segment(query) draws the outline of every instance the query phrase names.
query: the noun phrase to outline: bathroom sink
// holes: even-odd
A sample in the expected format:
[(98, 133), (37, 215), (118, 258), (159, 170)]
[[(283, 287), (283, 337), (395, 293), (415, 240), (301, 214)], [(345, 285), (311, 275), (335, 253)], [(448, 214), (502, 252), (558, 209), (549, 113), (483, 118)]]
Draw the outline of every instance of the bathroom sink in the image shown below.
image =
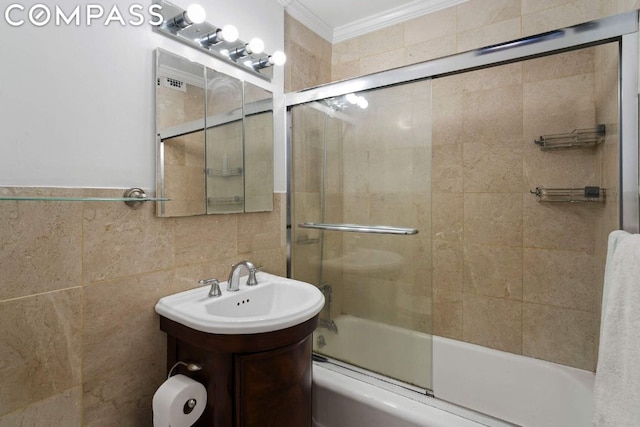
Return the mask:
[(324, 305), (324, 297), (320, 291), (311, 284), (258, 271), (256, 275), (258, 285), (246, 286), (247, 277), (240, 277), (240, 287), (238, 291), (227, 291), (227, 282), (220, 283), (222, 295), (218, 297), (208, 297), (209, 287), (205, 286), (161, 298), (155, 306), (156, 313), (198, 331), (219, 334), (248, 334), (269, 332), (294, 326), (309, 320), (318, 313)]

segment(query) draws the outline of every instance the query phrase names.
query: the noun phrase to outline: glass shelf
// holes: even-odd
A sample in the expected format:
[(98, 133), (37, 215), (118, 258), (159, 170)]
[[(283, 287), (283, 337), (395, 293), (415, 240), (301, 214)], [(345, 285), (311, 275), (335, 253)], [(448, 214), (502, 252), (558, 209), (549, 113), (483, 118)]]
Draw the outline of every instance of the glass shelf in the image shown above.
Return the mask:
[(145, 202), (170, 201), (170, 198), (161, 198), (147, 197), (146, 193), (141, 188), (130, 188), (125, 191), (122, 197), (73, 197), (51, 196), (0, 196), (0, 201), (31, 201), (60, 202), (124, 202), (128, 207), (137, 208)]
[(131, 202), (164, 201), (169, 201), (172, 199), (166, 198), (154, 198), (120, 197), (108, 198), (110, 197), (63, 197), (31, 196), (27, 197), (13, 196), (0, 196), (0, 201), (62, 201), (85, 202)]
[(216, 206), (223, 205), (232, 205), (237, 204), (244, 203), (244, 197), (240, 196), (232, 196), (230, 197), (225, 197), (213, 198), (211, 197), (207, 198), (207, 204)]
[(220, 169), (208, 168), (206, 170), (206, 174), (209, 176), (224, 177), (239, 176), (243, 176), (243, 168), (239, 167), (239, 168)]

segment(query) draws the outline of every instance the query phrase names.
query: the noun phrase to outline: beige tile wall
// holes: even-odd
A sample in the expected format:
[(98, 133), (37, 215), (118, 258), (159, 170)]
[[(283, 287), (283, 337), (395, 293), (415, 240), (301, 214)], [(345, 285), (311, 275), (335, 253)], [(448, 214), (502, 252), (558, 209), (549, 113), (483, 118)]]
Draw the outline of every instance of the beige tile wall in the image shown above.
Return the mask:
[[(0, 216), (4, 219), (0, 228), (0, 377), (0, 426), (30, 425), (47, 426), (151, 426), (151, 397), (166, 375), (165, 334), (161, 332), (153, 306), (160, 297), (195, 286), (198, 279), (210, 277), (224, 278), (233, 262), (248, 258), (271, 272), (285, 275), (284, 197), (276, 194), (275, 212), (237, 215), (156, 218), (153, 203), (134, 211), (120, 202), (76, 202), (6, 201), (0, 202)], [(121, 190), (12, 189), (1, 188), (1, 195), (120, 196)]]
[(289, 15), (285, 13), (285, 51), (288, 58), (285, 68), (285, 79), (284, 86), (285, 92), (292, 92), (330, 82), (331, 78), (332, 45), (327, 41), (307, 28)]
[[(606, 234), (617, 227), (616, 190), (614, 184), (607, 205), (538, 203), (528, 190), (538, 187), (565, 188), (589, 185), (610, 186), (615, 182), (616, 108), (609, 98), (617, 93), (614, 74), (595, 67), (597, 50), (592, 48), (433, 80), (434, 126), (433, 220), (434, 250), (434, 333), (490, 347), (590, 370), (595, 369), (597, 325), (604, 258), (599, 254), (606, 246)], [(539, 135), (568, 132), (578, 128), (591, 128), (601, 122), (610, 124), (609, 145), (595, 149), (543, 152), (533, 142)], [(615, 45), (598, 47), (601, 56), (616, 68)], [(603, 178), (602, 169), (610, 170), (611, 178)], [(596, 81), (607, 87), (598, 94)]]
[[(594, 369), (603, 257), (597, 255), (606, 245), (606, 234), (617, 227), (615, 185), (607, 205), (541, 204), (528, 192), (537, 186), (564, 187), (613, 184), (616, 174), (615, 46), (605, 46), (433, 80), (433, 168), (432, 175), (433, 195), (410, 192), (429, 188), (429, 159), (421, 154), (412, 135), (429, 134), (431, 106), (419, 104), (430, 98), (412, 85), (386, 90), (366, 93), (371, 107), (366, 111), (344, 111), (340, 129), (341, 141), (332, 145), (341, 158), (327, 162), (327, 175), (342, 178), (331, 182), (329, 194), (342, 201), (339, 209), (327, 209), (325, 216), (327, 222), (398, 224), (419, 224), (422, 231), (431, 228), (427, 215), (431, 214), (433, 247), (423, 247), (411, 239), (370, 239), (366, 236), (345, 236), (332, 254), (326, 250), (323, 280), (334, 285), (332, 316), (345, 313), (422, 331), (430, 332), (431, 297), (433, 301), (433, 325), (435, 334), (586, 369)], [(310, 222), (320, 213), (324, 131), (324, 112), (304, 106), (308, 114), (294, 111), (294, 189)], [(543, 153), (533, 142), (540, 134), (569, 132), (577, 128), (593, 127), (602, 121), (611, 127), (607, 145), (595, 149)], [(339, 277), (332, 267), (357, 246), (400, 254), (407, 266), (402, 274), (374, 269), (370, 275), (347, 272)], [(308, 281), (318, 281), (318, 246), (299, 247), (307, 253)], [(429, 282), (415, 280), (430, 277), (429, 252), (433, 251), (433, 298)], [(400, 125), (404, 122), (420, 126), (407, 134)], [(611, 176), (604, 180), (604, 169)]]
[[(331, 57), (331, 80), (335, 81), (399, 67), (507, 41), (577, 24), (615, 14), (640, 8), (640, 2), (635, 0), (470, 0), (462, 4), (442, 10), (374, 32), (353, 38), (333, 45)], [(292, 91), (301, 87), (291, 87)]]

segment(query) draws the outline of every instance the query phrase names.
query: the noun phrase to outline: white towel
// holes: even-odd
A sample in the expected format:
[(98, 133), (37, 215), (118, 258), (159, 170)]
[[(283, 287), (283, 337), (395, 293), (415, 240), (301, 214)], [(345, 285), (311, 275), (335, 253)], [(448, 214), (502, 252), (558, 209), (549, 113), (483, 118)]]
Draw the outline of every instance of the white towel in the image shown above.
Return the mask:
[(606, 427), (640, 426), (640, 235), (632, 235), (623, 231), (614, 231), (609, 235), (607, 258), (605, 272), (600, 335), (599, 353), (594, 390), (594, 425)]

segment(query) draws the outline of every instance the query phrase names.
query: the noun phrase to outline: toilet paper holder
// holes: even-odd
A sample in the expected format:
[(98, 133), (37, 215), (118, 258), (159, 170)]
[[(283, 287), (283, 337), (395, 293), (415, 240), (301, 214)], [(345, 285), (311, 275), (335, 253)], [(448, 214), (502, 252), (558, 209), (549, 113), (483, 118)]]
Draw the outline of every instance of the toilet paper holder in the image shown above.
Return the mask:
[(194, 398), (187, 400), (183, 408), (183, 412), (184, 414), (188, 414), (192, 412), (195, 407), (197, 403), (196, 399), (192, 399)]
[[(168, 375), (167, 378), (169, 378), (173, 375), (174, 371), (178, 366), (182, 366), (186, 367), (187, 370), (191, 372), (195, 372), (199, 371), (203, 368), (200, 364), (194, 363), (188, 363), (181, 361), (179, 361), (174, 364), (170, 370)], [(195, 407), (195, 403), (194, 401), (194, 405)], [(193, 408), (192, 406), (191, 409)]]
[[(174, 370), (179, 366), (184, 366), (188, 371), (192, 372), (196, 372), (202, 370), (202, 365), (195, 363), (187, 363), (182, 361), (178, 361), (173, 365), (168, 374), (167, 379), (168, 379), (174, 374)], [(183, 413), (187, 414), (191, 413), (194, 409), (197, 403), (196, 399), (190, 399), (185, 402), (183, 409)]]

